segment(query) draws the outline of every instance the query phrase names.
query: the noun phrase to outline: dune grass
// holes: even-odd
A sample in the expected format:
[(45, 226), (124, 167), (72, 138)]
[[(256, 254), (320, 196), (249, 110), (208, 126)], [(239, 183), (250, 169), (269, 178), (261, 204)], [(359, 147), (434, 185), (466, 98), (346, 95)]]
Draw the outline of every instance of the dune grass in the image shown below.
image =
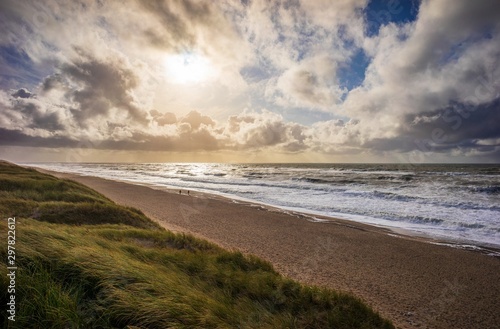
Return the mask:
[[(78, 183), (61, 179), (0, 161), (0, 207), (2, 240), (6, 241), (7, 217), (16, 216), (16, 264), (18, 268), (16, 282), (17, 313), (15, 323), (7, 320), (5, 311), (1, 309), (0, 326), (14, 328), (393, 328), (393, 326), (356, 298), (329, 290), (306, 286), (286, 278), (275, 272), (270, 264), (255, 257), (225, 250), (204, 240), (164, 230), (137, 210), (118, 206), (102, 195)], [(1, 304), (6, 305), (8, 280), (5, 260), (0, 266)], [(3, 260), (7, 258), (4, 242), (0, 255)]]

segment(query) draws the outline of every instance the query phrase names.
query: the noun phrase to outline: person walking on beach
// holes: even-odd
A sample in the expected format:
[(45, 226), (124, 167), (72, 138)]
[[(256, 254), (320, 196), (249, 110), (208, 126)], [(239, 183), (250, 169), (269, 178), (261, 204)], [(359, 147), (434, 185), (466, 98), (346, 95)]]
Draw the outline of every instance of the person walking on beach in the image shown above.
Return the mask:
[(179, 190), (179, 194), (182, 194), (182, 192), (183, 191)]

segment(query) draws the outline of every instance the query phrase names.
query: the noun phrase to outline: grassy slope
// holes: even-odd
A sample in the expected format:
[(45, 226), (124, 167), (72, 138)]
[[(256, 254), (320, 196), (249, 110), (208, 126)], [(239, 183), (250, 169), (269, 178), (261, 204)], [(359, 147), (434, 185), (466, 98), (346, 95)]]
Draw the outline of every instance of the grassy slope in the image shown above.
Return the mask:
[[(7, 302), (6, 249), (6, 217), (17, 216), (16, 258), (18, 269), (16, 286), (17, 313), (15, 325), (7, 323), (13, 328), (195, 328), (392, 328), (391, 324), (380, 317), (354, 297), (327, 290), (302, 285), (277, 274), (270, 264), (257, 258), (227, 251), (208, 242), (186, 235), (174, 234), (159, 227), (137, 210), (122, 207), (83, 185), (6, 163), (0, 161), (0, 207), (2, 240), (0, 274), (0, 298), (2, 306)], [(0, 326), (7, 327), (6, 313), (1, 309)]]

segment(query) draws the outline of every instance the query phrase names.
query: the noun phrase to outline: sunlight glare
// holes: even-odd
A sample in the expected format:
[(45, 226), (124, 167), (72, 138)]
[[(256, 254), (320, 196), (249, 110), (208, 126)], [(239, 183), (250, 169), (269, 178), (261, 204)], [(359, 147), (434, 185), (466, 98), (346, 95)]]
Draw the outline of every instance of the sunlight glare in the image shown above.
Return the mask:
[(175, 83), (182, 84), (196, 84), (210, 79), (214, 74), (214, 70), (209, 60), (202, 56), (195, 54), (180, 54), (176, 55), (169, 55), (164, 61), (165, 72), (168, 79)]

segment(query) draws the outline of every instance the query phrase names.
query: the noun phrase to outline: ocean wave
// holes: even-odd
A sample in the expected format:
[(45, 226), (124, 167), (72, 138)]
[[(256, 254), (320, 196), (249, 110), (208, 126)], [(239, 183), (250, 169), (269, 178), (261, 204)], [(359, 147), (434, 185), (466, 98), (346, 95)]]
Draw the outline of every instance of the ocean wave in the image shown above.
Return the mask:
[(376, 177), (377, 180), (390, 181), (397, 181), (399, 180), (404, 181), (406, 182), (411, 181), (416, 177), (413, 175), (383, 175)]
[(419, 204), (427, 206), (434, 206), (446, 208), (450, 209), (473, 210), (500, 211), (500, 206), (489, 204), (483, 204), (475, 202), (459, 201), (453, 199), (449, 200), (445, 200), (438, 198), (434, 199), (417, 196), (412, 196), (390, 192), (375, 190), (370, 194), (357, 193), (349, 194), (353, 196), (358, 196), (362, 198), (371, 197), (377, 199), (381, 199), (389, 201), (396, 201), (410, 203), (415, 204)]
[(402, 175), (400, 179), (404, 181), (409, 181), (413, 180), (416, 176), (412, 175)]
[(441, 224), (447, 222), (444, 220), (439, 218), (435, 218), (431, 217), (414, 215), (415, 216), (410, 216), (406, 218), (408, 218), (410, 222), (421, 224), (433, 224), (433, 225), (437, 224)]
[(472, 192), (489, 194), (494, 195), (500, 194), (500, 185), (491, 185), (487, 186), (482, 186), (474, 187), (470, 188), (471, 193)]
[(462, 227), (470, 229), (478, 229), (485, 228), (486, 226), (482, 224), (478, 223), (458, 223), (459, 226)]
[(149, 183), (177, 188), (185, 188), (238, 197), (279, 207), (291, 207), (301, 211), (327, 215), (331, 213), (346, 214), (346, 218), (358, 216), (357, 220), (375, 224), (385, 223), (389, 226), (406, 228), (464, 238), (480, 237), (484, 241), (498, 241), (500, 233), (500, 169), (493, 166), (479, 166), (427, 165), (407, 167), (396, 165), (277, 165), (161, 164), (51, 164), (41, 166), (48, 169), (140, 183)]
[(215, 173), (207, 172), (203, 174), (207, 176), (223, 177), (227, 175), (226, 173)]
[(379, 198), (407, 202), (411, 202), (417, 200), (424, 200), (423, 198), (415, 196), (404, 195), (391, 192), (382, 191), (376, 190), (374, 190), (371, 194), (377, 198)]
[(265, 177), (270, 175), (268, 173), (260, 172), (247, 172), (241, 175), (243, 178), (260, 179), (264, 178)]
[(295, 177), (291, 178), (292, 181), (296, 181), (312, 183), (323, 184), (329, 184), (333, 182), (330, 180), (323, 179), (319, 178), (303, 177)]
[[(273, 188), (291, 190), (309, 190), (312, 188), (305, 186), (300, 186), (292, 185), (284, 183), (281, 184), (276, 182), (268, 181), (255, 182), (247, 181), (237, 181), (223, 180), (223, 179), (215, 181), (215, 180), (199, 178), (200, 177), (180, 177), (179, 180), (183, 182), (192, 183), (202, 184), (201, 188), (202, 187), (208, 188), (210, 186), (216, 186), (219, 188), (224, 188), (224, 186), (232, 186), (236, 187), (240, 186), (244, 187), (267, 188)], [(232, 190), (233, 193), (240, 193), (240, 190)]]
[(328, 179), (321, 178), (307, 177), (292, 177), (291, 180), (294, 181), (304, 182), (316, 184), (330, 184), (334, 185), (349, 184), (362, 184), (363, 182), (359, 180), (349, 179), (340, 179), (336, 178)]
[(264, 176), (258, 175), (245, 174), (241, 176), (244, 178), (256, 179), (260, 179), (264, 178)]

